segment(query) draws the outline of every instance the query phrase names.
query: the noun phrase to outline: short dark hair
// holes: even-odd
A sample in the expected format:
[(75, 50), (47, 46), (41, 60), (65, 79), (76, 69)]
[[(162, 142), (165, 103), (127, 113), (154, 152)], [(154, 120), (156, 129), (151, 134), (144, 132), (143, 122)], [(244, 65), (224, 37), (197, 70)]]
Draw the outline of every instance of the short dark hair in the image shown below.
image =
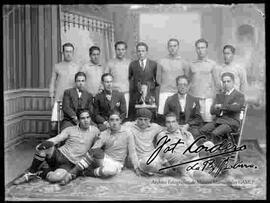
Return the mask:
[(225, 45), (223, 49), (223, 53), (225, 49), (230, 49), (233, 54), (235, 54), (235, 48), (231, 45)]
[(196, 48), (198, 44), (199, 43), (205, 43), (207, 48), (208, 46), (208, 41), (203, 38), (198, 39), (195, 43)]
[(66, 47), (72, 47), (74, 51), (74, 49), (75, 49), (73, 45), (73, 44), (68, 42), (68, 43), (63, 44), (62, 47), (63, 53), (65, 48)]
[(167, 45), (169, 45), (169, 42), (173, 41), (177, 42), (178, 46), (180, 44), (179, 40), (175, 38), (172, 38), (168, 40)]
[(89, 110), (90, 109), (84, 109), (86, 108), (82, 109), (78, 109), (76, 112), (76, 115), (79, 120), (80, 120), (80, 117), (82, 113), (87, 112), (91, 118), (91, 114)]
[(224, 80), (222, 79), (226, 76), (230, 77), (234, 82), (235, 80), (233, 73), (229, 72), (226, 72), (222, 74), (221, 79)]
[(82, 76), (84, 76), (86, 81), (86, 74), (83, 72), (77, 72), (75, 75), (75, 83), (77, 78), (77, 77)]
[(104, 73), (101, 77), (101, 81), (103, 82), (105, 77), (110, 76), (113, 78), (113, 75), (110, 73)]
[(115, 48), (116, 49), (119, 44), (121, 44), (125, 45), (125, 49), (129, 48), (128, 47), (127, 43), (123, 41), (117, 41), (114, 46)]
[(139, 46), (143, 46), (147, 49), (145, 50), (148, 51), (148, 45), (146, 43), (142, 42), (138, 42), (136, 46), (136, 50), (137, 50)]
[(169, 111), (171, 112), (169, 112), (165, 115), (165, 119), (168, 117), (173, 117), (177, 118), (176, 113)]
[(176, 85), (178, 85), (178, 81), (181, 79), (186, 79), (189, 85), (190, 82), (187, 76), (183, 75), (180, 75), (176, 77)]
[(89, 54), (91, 55), (92, 54), (94, 50), (99, 50), (97, 51), (101, 52), (100, 48), (97, 46), (91, 46), (89, 49)]

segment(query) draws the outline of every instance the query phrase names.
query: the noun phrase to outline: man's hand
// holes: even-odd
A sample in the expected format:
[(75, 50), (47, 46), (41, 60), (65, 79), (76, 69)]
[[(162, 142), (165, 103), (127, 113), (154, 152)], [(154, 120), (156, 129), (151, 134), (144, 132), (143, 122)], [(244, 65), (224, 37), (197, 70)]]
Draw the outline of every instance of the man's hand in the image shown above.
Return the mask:
[(108, 121), (104, 121), (103, 123), (107, 128), (111, 127), (109, 125), (109, 122)]
[(189, 127), (189, 124), (186, 124), (182, 126), (182, 130), (184, 131), (188, 131)]
[(72, 121), (77, 125), (79, 122), (77, 116), (73, 116), (75, 117), (72, 117)]
[(54, 146), (54, 143), (50, 141), (45, 141), (43, 142), (37, 146), (37, 149), (40, 150), (45, 150), (50, 148)]

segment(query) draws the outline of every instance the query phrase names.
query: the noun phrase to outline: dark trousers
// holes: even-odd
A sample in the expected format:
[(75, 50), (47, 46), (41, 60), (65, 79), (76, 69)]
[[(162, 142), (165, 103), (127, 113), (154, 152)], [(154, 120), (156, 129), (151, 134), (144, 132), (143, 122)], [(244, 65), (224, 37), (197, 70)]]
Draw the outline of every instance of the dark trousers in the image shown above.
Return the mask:
[(228, 124), (218, 124), (215, 122), (210, 122), (201, 127), (200, 130), (199, 129), (201, 135), (211, 135), (214, 142), (215, 143), (224, 135), (225, 135), (233, 130), (231, 128)]

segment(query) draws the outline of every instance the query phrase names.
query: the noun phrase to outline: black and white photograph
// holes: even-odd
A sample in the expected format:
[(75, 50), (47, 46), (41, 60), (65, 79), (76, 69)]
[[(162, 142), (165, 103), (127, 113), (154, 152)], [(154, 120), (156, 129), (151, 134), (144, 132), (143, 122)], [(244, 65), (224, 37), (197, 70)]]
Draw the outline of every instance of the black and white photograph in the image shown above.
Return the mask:
[(5, 201), (117, 201), (144, 200), (148, 201), (163, 200), (267, 200), (266, 121), (266, 80), (265, 3), (202, 4), (184, 4), (180, 3), (160, 4), (128, 4), (2, 4), (4, 131), (4, 175)]

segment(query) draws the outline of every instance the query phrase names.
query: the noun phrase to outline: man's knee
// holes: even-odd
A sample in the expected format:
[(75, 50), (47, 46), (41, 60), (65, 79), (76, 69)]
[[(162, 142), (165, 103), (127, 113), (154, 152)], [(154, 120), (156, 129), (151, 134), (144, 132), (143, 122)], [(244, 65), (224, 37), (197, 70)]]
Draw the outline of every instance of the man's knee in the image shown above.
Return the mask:
[(60, 169), (55, 169), (57, 170), (53, 171), (48, 172), (47, 176), (46, 177), (47, 180), (51, 182), (58, 182), (62, 180), (65, 176), (67, 172), (65, 169), (58, 168)]
[(101, 168), (103, 176), (108, 177), (116, 175), (118, 173), (118, 169), (115, 167), (105, 167), (107, 166)]
[(215, 136), (221, 136), (221, 137), (230, 132), (231, 132), (231, 130), (230, 126), (226, 124), (221, 124), (223, 125), (220, 125), (215, 129), (212, 131), (212, 134)]

